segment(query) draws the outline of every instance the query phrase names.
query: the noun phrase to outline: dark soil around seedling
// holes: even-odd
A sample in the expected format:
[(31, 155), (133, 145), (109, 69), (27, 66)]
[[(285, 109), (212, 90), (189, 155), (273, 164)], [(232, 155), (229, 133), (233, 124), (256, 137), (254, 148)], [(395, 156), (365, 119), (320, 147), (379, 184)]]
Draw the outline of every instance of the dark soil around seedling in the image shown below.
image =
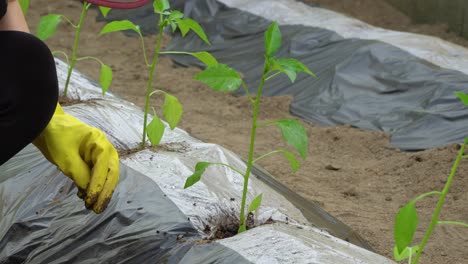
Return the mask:
[[(239, 221), (234, 219), (233, 217), (230, 217), (228, 221), (217, 228), (213, 235), (204, 239), (200, 240), (195, 243), (199, 244), (203, 244), (210, 243), (217, 240), (232, 237), (238, 234), (239, 225)], [(249, 213), (247, 217), (247, 230), (258, 227), (254, 225), (254, 213)], [(208, 224), (203, 231), (206, 233), (210, 233), (213, 229)], [(273, 219), (269, 218), (266, 222), (260, 225), (264, 225), (276, 223)]]
[(149, 143), (147, 146), (143, 147), (140, 146), (132, 149), (117, 149), (117, 151), (120, 157), (128, 157), (132, 155), (145, 149), (148, 149), (156, 153), (162, 150), (162, 151), (173, 152), (181, 153), (185, 153), (191, 150), (190, 146), (188, 143), (184, 142), (168, 142), (170, 143), (165, 143), (155, 146), (149, 146)]
[(68, 106), (81, 103), (84, 101), (76, 99), (71, 99), (67, 97), (61, 96), (60, 96), (58, 100), (59, 104), (63, 106)]

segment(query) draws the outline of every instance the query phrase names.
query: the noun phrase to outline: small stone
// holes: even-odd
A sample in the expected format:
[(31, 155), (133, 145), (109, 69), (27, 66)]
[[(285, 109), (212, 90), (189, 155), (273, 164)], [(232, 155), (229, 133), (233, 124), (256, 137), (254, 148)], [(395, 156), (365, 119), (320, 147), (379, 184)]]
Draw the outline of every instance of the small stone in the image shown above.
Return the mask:
[(326, 164), (325, 169), (334, 171), (338, 171), (342, 168), (334, 166), (329, 164), (330, 165), (327, 165)]

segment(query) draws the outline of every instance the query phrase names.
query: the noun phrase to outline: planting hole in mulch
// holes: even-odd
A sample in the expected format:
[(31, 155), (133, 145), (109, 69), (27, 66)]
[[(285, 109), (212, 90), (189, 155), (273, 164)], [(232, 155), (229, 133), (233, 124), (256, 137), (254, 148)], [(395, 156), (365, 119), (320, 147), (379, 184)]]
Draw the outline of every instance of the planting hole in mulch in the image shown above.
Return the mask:
[[(204, 231), (205, 233), (209, 233), (216, 228), (216, 231), (210, 236), (206, 238), (196, 241), (196, 244), (205, 244), (210, 243), (214, 241), (227, 238), (232, 237), (238, 234), (239, 225), (239, 221), (234, 217), (230, 217), (227, 221), (221, 224), (217, 227), (212, 227), (206, 224)], [(255, 226), (254, 219), (254, 213), (249, 213), (247, 217), (247, 230), (254, 228), (258, 226), (272, 224), (276, 222), (271, 218), (259, 225)]]

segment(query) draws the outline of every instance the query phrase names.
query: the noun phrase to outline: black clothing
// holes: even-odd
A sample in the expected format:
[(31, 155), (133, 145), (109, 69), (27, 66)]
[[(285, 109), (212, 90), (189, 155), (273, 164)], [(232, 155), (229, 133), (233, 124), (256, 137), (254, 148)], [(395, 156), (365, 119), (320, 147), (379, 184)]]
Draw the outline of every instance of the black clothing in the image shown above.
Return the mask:
[(0, 0), (0, 19), (4, 16), (7, 10), (7, 8), (8, 0)]
[(13, 31), (0, 31), (0, 165), (4, 163), (37, 137), (47, 125), (55, 110), (58, 98), (58, 84), (54, 58), (46, 45), (31, 34)]

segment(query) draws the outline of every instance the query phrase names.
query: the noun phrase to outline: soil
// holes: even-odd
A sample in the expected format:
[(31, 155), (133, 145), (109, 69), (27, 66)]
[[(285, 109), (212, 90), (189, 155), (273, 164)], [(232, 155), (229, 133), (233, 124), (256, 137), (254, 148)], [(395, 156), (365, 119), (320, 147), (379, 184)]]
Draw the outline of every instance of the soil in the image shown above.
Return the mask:
[[(323, 127), (303, 122), (310, 137), (310, 147), (307, 159), (297, 173), (292, 173), (286, 160), (273, 157), (263, 160), (259, 163), (284, 184), (310, 201), (320, 204), (323, 208), (355, 230), (370, 243), (376, 252), (391, 258), (393, 247), (393, 220), (398, 209), (419, 194), (443, 188), (459, 147), (454, 145), (413, 153), (403, 152), (389, 145), (389, 136), (384, 133), (360, 130), (349, 126)], [(204, 141), (220, 144), (246, 158), (248, 151), (251, 107), (246, 97), (235, 97), (230, 94), (214, 92), (191, 78), (200, 69), (177, 67), (169, 58), (162, 58), (157, 68), (156, 88), (161, 88), (177, 96), (184, 107), (184, 115), (180, 127)], [(79, 56), (96, 56), (114, 69), (114, 79), (111, 91), (142, 107), (147, 78), (139, 39), (127, 37), (118, 32), (99, 37), (98, 33), (104, 24), (95, 22), (96, 10), (91, 10), (80, 40)], [(468, 47), (468, 41), (460, 38), (447, 30), (446, 25), (412, 25), (410, 19), (381, 0), (310, 0), (305, 2), (318, 3), (325, 7), (350, 15), (374, 25), (391, 29), (434, 35)], [(422, 256), (421, 263), (468, 263), (468, 229), (451, 226), (438, 226)], [(464, 161), (460, 167), (442, 211), (442, 219), (468, 222), (468, 162)], [(41, 15), (52, 13), (62, 13), (76, 21), (80, 14), (80, 2), (72, 0), (62, 1), (37, 0), (33, 2), (27, 19), (34, 32)], [(289, 114), (290, 97), (277, 97), (263, 98), (260, 113), (260, 121), (295, 117)], [(262, 153), (284, 146), (279, 131), (272, 129), (260, 129), (255, 151)], [(54, 37), (46, 42), (51, 49), (64, 51), (70, 54), (74, 36), (71, 28), (63, 23)], [(420, 241), (436, 203), (436, 197), (430, 197), (417, 204), (421, 227), (414, 238)], [(80, 61), (77, 65), (78, 70), (99, 81), (99, 66), (93, 61)], [(154, 35), (145, 38), (149, 54), (155, 39)], [(152, 105), (161, 105), (160, 100), (154, 99)]]

